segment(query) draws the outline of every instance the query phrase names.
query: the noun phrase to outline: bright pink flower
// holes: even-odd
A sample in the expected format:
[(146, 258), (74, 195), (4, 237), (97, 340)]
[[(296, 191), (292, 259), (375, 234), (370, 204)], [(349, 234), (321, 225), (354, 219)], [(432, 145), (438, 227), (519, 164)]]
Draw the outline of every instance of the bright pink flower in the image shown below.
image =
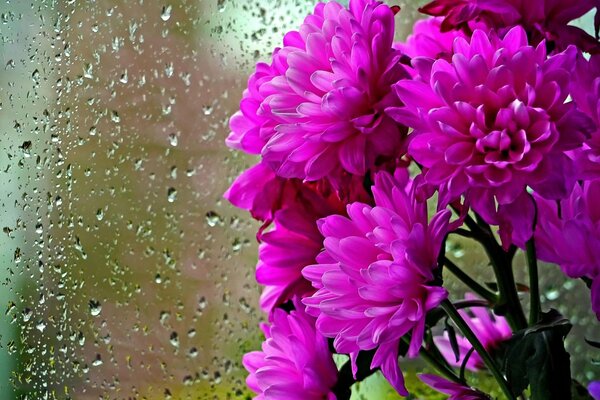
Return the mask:
[(591, 136), (580, 150), (573, 153), (572, 157), (578, 165), (581, 178), (588, 179), (600, 178), (600, 55), (592, 55), (589, 61), (584, 58), (582, 54), (578, 54), (575, 72), (572, 76), (571, 85), (571, 95), (578, 108), (588, 116), (592, 132)]
[(398, 363), (398, 350), (400, 338), (408, 332), (413, 332), (408, 354), (412, 357), (418, 354), (423, 338), (426, 313), (440, 304), (447, 295), (446, 290), (433, 284), (438, 255), (443, 240), (449, 228), (449, 211), (440, 211), (428, 222), (426, 203), (415, 201), (412, 183), (404, 170), (398, 170), (394, 177), (384, 172), (377, 174), (373, 188), (376, 207), (360, 203), (347, 205), (348, 217), (333, 215), (319, 221), (319, 228), (324, 237), (324, 250), (317, 258), (317, 264), (306, 267), (302, 274), (312, 282), (317, 291), (314, 295), (303, 300), (310, 314), (317, 316), (317, 329), (327, 337), (335, 338), (334, 345), (339, 353), (349, 353), (353, 362), (359, 351), (377, 348), (371, 367), (380, 367), (383, 374), (399, 393), (407, 395)]
[(396, 43), (394, 46), (411, 58), (418, 57), (428, 57), (434, 59), (442, 58), (450, 61), (453, 53), (453, 42), (456, 37), (461, 37), (466, 38), (466, 36), (462, 31), (456, 30), (452, 30), (445, 32), (441, 31), (442, 18), (428, 18), (415, 21), (412, 33), (408, 37), (405, 43)]
[(392, 48), (395, 10), (375, 0), (351, 0), (348, 10), (336, 2), (318, 3), (313, 13), (307, 17), (299, 30), (287, 33), (284, 38), (284, 48), (274, 50), (271, 66), (260, 62), (250, 78), (238, 112), (231, 118), (230, 125), (232, 131), (227, 140), (228, 146), (255, 154), (262, 154), (264, 161), (281, 177), (312, 180), (339, 175), (342, 170), (362, 176), (382, 158), (397, 156), (401, 151), (406, 129), (398, 125), (385, 114), (384, 109), (399, 103), (391, 91), (391, 85), (406, 74), (400, 63), (400, 52)]
[(546, 200), (536, 195), (536, 200), (539, 217), (535, 234), (535, 240), (538, 256), (541, 260), (557, 264), (568, 277), (575, 278), (586, 277), (593, 280), (591, 287), (592, 308), (600, 321), (600, 255), (600, 212), (598, 206), (600, 199), (600, 180), (594, 180), (575, 187), (569, 198), (560, 201), (560, 212), (556, 202)]
[(298, 185), (302, 184), (296, 180), (287, 180), (276, 176), (272, 169), (263, 163), (259, 163), (243, 172), (232, 184), (223, 196), (237, 207), (243, 209), (250, 211), (253, 218), (263, 221), (271, 221), (273, 218), (273, 213), (282, 207), (282, 205), (288, 203), (296, 194)]
[(274, 213), (273, 229), (260, 234), (259, 258), (256, 269), (256, 279), (258, 283), (266, 286), (261, 296), (260, 302), (261, 308), (268, 313), (276, 306), (290, 299), (295, 295), (303, 297), (314, 292), (312, 286), (301, 274), (302, 269), (307, 265), (314, 264), (317, 256), (322, 249), (323, 237), (317, 227), (317, 220), (329, 215), (343, 213), (344, 208), (334, 195), (327, 199), (304, 186), (298, 191), (294, 202), (286, 205)]
[(475, 389), (450, 381), (438, 376), (430, 374), (419, 374), (419, 379), (432, 388), (441, 393), (450, 395), (447, 400), (488, 400), (491, 398), (483, 393)]
[[(395, 85), (396, 93), (406, 106), (387, 110), (397, 121), (414, 128), (408, 152), (424, 169), (424, 179), (426, 183), (439, 189), (441, 200), (447, 203), (464, 195), (467, 202), (491, 224), (503, 223), (505, 231), (509, 231), (517, 242), (523, 242), (531, 236), (534, 208), (526, 192), (527, 185), (546, 198), (557, 199), (567, 196), (574, 182), (573, 161), (563, 153), (581, 146), (586, 133), (583, 114), (575, 109), (573, 103), (567, 103), (569, 72), (575, 60), (576, 48), (570, 47), (566, 52), (547, 58), (544, 44), (535, 48), (528, 45), (525, 31), (517, 26), (508, 32), (503, 39), (476, 29), (470, 41), (460, 38), (455, 39), (452, 63), (442, 59), (415, 58), (412, 63), (419, 73), (415, 80), (401, 80)], [(516, 220), (511, 217), (514, 211), (519, 212), (520, 218)], [(500, 207), (498, 215), (495, 201)]]
[(289, 314), (280, 309), (273, 310), (271, 326), (265, 324), (261, 326), (266, 338), (262, 346), (262, 351), (257, 351), (246, 354), (243, 358), (243, 365), (250, 373), (246, 381), (249, 388), (259, 395), (254, 398), (260, 400), (335, 400), (336, 396), (331, 391), (337, 380), (337, 369), (328, 348), (327, 340), (314, 329), (314, 319), (305, 313), (299, 301), (295, 301), (297, 308)]
[[(471, 315), (461, 309), (459, 312), (488, 352), (492, 352), (503, 342), (511, 338), (512, 334), (510, 327), (504, 317), (498, 316), (492, 316), (491, 312), (484, 308), (480, 307), (471, 307)], [(446, 360), (452, 365), (459, 367), (462, 365), (465, 356), (471, 350), (472, 346), (468, 340), (460, 335), (455, 335), (459, 346), (459, 358), (457, 361), (447, 333), (442, 336), (434, 337), (434, 342), (438, 347)], [(472, 352), (466, 364), (467, 368), (474, 371), (486, 368), (485, 364), (477, 352)], [(471, 294), (466, 294), (465, 298), (470, 301), (478, 298)]]
[(317, 193), (324, 199), (333, 204), (344, 204), (355, 201), (369, 202), (370, 198), (363, 185), (363, 178), (347, 174), (340, 175), (336, 183), (337, 191), (328, 180), (322, 180), (315, 182), (304, 182), (299, 179), (287, 179), (278, 177), (272, 169), (262, 162), (243, 172), (232, 184), (224, 194), (225, 198), (238, 208), (248, 210), (254, 218), (267, 224), (271, 222), (276, 211), (302, 201), (306, 195), (311, 196), (307, 191)]
[(600, 46), (595, 39), (579, 28), (569, 25), (570, 22), (580, 17), (600, 5), (599, 0), (443, 0), (434, 0), (419, 10), (429, 15), (445, 17), (441, 27), (445, 31), (451, 29), (464, 28), (468, 29), (475, 21), (482, 22), (490, 28), (499, 31), (505, 31), (517, 25), (523, 26), (527, 31), (532, 43), (536, 45), (544, 40), (551, 42), (561, 51), (573, 44), (584, 51), (589, 52), (600, 52)]

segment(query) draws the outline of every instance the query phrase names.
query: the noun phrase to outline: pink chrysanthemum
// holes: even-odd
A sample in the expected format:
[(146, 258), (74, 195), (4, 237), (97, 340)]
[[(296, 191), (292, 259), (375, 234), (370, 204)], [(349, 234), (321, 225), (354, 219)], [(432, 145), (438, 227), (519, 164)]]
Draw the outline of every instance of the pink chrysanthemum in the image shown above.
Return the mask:
[(532, 43), (537, 44), (544, 40), (553, 43), (559, 51), (566, 49), (571, 43), (584, 51), (596, 53), (600, 51), (600, 47), (598, 41), (581, 29), (571, 25), (570, 22), (582, 16), (600, 5), (599, 0), (579, 0), (575, 1), (567, 0), (434, 0), (420, 9), (421, 12), (431, 15), (445, 17), (441, 27), (444, 31), (461, 28), (470, 28), (474, 22), (482, 22), (490, 28), (501, 31), (509, 29), (517, 25), (525, 27)]
[(383, 374), (400, 394), (407, 395), (398, 363), (398, 349), (400, 338), (408, 332), (413, 332), (408, 356), (418, 355), (424, 332), (426, 313), (440, 304), (447, 295), (446, 289), (436, 286), (431, 287), (442, 241), (448, 230), (449, 211), (440, 211), (428, 222), (426, 204), (417, 202), (406, 172), (398, 170), (395, 177), (387, 173), (378, 173), (373, 188), (376, 207), (360, 203), (347, 205), (348, 216), (331, 216), (319, 221), (319, 228), (324, 237), (324, 250), (317, 258), (318, 263), (305, 268), (302, 273), (318, 290), (313, 296), (304, 299), (308, 312), (317, 317), (317, 329), (327, 337), (333, 337), (336, 350), (341, 353), (349, 353), (353, 362), (359, 351), (376, 349), (371, 368), (381, 368)]
[(227, 140), (228, 146), (254, 154), (262, 154), (264, 161), (281, 177), (315, 180), (325, 177), (337, 178), (342, 169), (352, 174), (361, 175), (374, 166), (379, 157), (392, 157), (399, 154), (406, 131), (387, 116), (383, 109), (398, 103), (391, 91), (391, 85), (406, 74), (399, 62), (400, 52), (392, 48), (395, 10), (376, 0), (351, 0), (348, 10), (337, 2), (319, 3), (300, 28), (285, 35), (283, 48), (274, 50), (271, 66), (260, 62), (250, 78), (238, 112), (231, 118), (230, 125), (232, 131)]
[(324, 198), (319, 194), (305, 187), (296, 193), (296, 197), (294, 202), (275, 212), (272, 230), (267, 231), (260, 236), (259, 258), (256, 270), (256, 279), (258, 283), (266, 286), (261, 296), (260, 302), (261, 308), (268, 313), (276, 306), (290, 299), (295, 295), (302, 297), (315, 291), (310, 284), (300, 273), (304, 267), (315, 262), (316, 257), (320, 252), (322, 248), (323, 237), (317, 227), (317, 220), (332, 214), (343, 213), (343, 205), (333, 196), (329, 199)]
[(442, 18), (428, 18), (422, 19), (415, 22), (412, 32), (404, 43), (400, 42), (395, 44), (394, 46), (411, 58), (418, 57), (428, 57), (434, 59), (442, 58), (450, 61), (453, 53), (453, 42), (456, 37), (461, 37), (466, 38), (466, 36), (462, 31), (456, 30), (452, 30), (445, 32), (441, 31)]
[(502, 39), (476, 29), (470, 41), (460, 38), (455, 39), (452, 63), (442, 59), (414, 58), (413, 64), (420, 74), (415, 80), (401, 80), (395, 86), (397, 94), (406, 107), (387, 110), (398, 121), (415, 129), (407, 151), (424, 169), (424, 182), (439, 189), (442, 202), (454, 201), (464, 194), (467, 202), (489, 222), (496, 224), (505, 220), (496, 210), (496, 200), (501, 208), (511, 207), (523, 217), (510, 229), (520, 242), (530, 237), (533, 224), (533, 208), (526, 192), (527, 185), (546, 198), (555, 199), (567, 197), (574, 181), (572, 160), (563, 152), (579, 147), (585, 138), (584, 116), (566, 101), (568, 94), (569, 71), (575, 60), (576, 49), (572, 46), (566, 51), (547, 59), (543, 43), (536, 48), (528, 46), (525, 30), (515, 26)]
[(263, 163), (259, 163), (243, 172), (232, 184), (225, 193), (224, 197), (237, 207), (243, 209), (248, 210), (255, 219), (267, 222), (272, 221), (274, 212), (286, 205), (294, 201), (298, 188), (302, 183), (298, 180), (287, 180), (276, 176), (273, 170)]
[(592, 55), (588, 61), (580, 54), (577, 59), (577, 63), (571, 84), (571, 95), (578, 108), (588, 116), (591, 127), (592, 134), (579, 151), (574, 152), (573, 157), (577, 164), (580, 177), (586, 179), (591, 179), (600, 178), (600, 55)]
[(556, 202), (548, 201), (536, 195), (536, 200), (539, 218), (535, 235), (538, 256), (541, 260), (558, 264), (566, 275), (572, 278), (586, 277), (592, 280), (591, 290), (592, 308), (600, 321), (600, 255), (600, 212), (598, 206), (600, 199), (600, 180), (593, 180), (580, 185), (576, 185), (570, 197), (560, 202), (560, 211)]
[(257, 351), (246, 354), (243, 358), (243, 365), (250, 373), (246, 381), (249, 388), (259, 395), (254, 398), (260, 400), (335, 400), (336, 396), (331, 391), (337, 380), (337, 369), (328, 348), (327, 340), (314, 329), (314, 319), (305, 313), (299, 301), (295, 301), (297, 309), (288, 313), (280, 309), (273, 310), (271, 326), (265, 324), (261, 326), (266, 338), (262, 346), (262, 351)]
[[(458, 310), (462, 317), (468, 324), (486, 350), (490, 352), (498, 348), (501, 343), (511, 338), (512, 332), (505, 318), (500, 316), (494, 316), (487, 310), (481, 307), (471, 307), (472, 316), (462, 310)], [(453, 350), (447, 332), (443, 336), (434, 336), (434, 342), (438, 347), (446, 360), (452, 365), (459, 367), (462, 366), (465, 356), (472, 348), (471, 343), (465, 338), (457, 334), (456, 337), (459, 347), (458, 361)], [(477, 352), (472, 352), (467, 360), (466, 367), (471, 370), (475, 371), (485, 368), (485, 364)], [(468, 300), (474, 300), (478, 298), (471, 294), (466, 294), (465, 298)]]
[(489, 396), (475, 389), (450, 381), (438, 376), (430, 374), (419, 374), (419, 379), (432, 388), (441, 393), (450, 395), (447, 400), (490, 400)]

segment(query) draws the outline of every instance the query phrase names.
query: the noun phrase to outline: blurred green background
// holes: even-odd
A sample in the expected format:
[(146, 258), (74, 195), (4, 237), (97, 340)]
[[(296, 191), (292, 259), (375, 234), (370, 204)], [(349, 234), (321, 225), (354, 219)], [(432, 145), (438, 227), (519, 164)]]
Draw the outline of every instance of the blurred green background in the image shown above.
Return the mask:
[[(259, 289), (252, 278), (256, 259), (255, 223), (220, 198), (236, 174), (257, 160), (224, 148), (228, 118), (236, 109), (247, 78), (257, 60), (266, 60), (285, 32), (296, 27), (315, 4), (306, 0), (46, 0), (8, 0), (0, 4), (0, 227), (0, 399), (214, 399), (247, 398), (240, 354), (260, 346), (258, 299)], [(548, 267), (544, 278), (545, 298), (551, 304), (571, 310), (573, 304), (582, 303), (574, 318), (580, 338), (571, 342), (572, 349), (581, 349), (583, 333), (591, 334), (594, 324), (587, 307), (587, 296), (578, 283), (563, 285), (556, 268)], [(452, 254), (471, 269), (482, 268), (481, 254), (460, 243), (450, 243)], [(377, 377), (362, 385), (357, 398), (392, 398), (381, 378)], [(406, 1), (398, 18), (399, 38), (408, 34), (419, 2)], [(577, 371), (588, 380), (600, 375), (586, 360)], [(410, 372), (422, 368), (418, 363), (406, 366)]]

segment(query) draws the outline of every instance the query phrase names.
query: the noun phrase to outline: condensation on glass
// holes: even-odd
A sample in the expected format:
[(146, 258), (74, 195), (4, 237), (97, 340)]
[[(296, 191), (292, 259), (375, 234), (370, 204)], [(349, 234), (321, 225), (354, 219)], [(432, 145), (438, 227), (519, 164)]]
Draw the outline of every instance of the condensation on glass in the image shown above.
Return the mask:
[[(255, 223), (220, 198), (235, 175), (256, 161), (224, 148), (228, 118), (235, 110), (255, 61), (268, 60), (271, 49), (280, 44), (283, 33), (296, 26), (315, 4), (307, 0), (266, 1), (208, 0), (37, 0), (4, 0), (0, 6), (0, 259), (0, 399), (219, 399), (247, 397), (240, 354), (260, 347), (258, 292), (252, 275), (256, 258)], [(547, 284), (546, 299), (562, 302), (575, 291)], [(403, 33), (417, 6), (409, 1), (398, 23)], [(458, 242), (453, 249), (457, 258), (466, 254)], [(584, 326), (589, 315), (582, 313), (577, 324)]]

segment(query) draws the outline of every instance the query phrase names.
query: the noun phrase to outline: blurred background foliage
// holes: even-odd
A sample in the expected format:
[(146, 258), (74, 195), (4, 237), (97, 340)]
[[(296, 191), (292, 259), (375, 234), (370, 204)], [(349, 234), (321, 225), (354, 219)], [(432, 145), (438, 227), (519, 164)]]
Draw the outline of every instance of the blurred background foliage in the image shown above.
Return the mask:
[[(257, 160), (224, 148), (228, 118), (236, 109), (247, 78), (257, 60), (266, 60), (285, 32), (296, 27), (315, 4), (309, 0), (4, 0), (0, 5), (0, 221), (0, 398), (5, 399), (210, 399), (248, 398), (240, 355), (260, 346), (261, 338), (257, 325), (263, 317), (256, 308), (259, 291), (252, 275), (256, 256), (255, 232), (259, 225), (220, 198), (236, 174)], [(570, 315), (576, 327), (571, 349), (581, 354), (587, 351), (581, 337), (598, 335), (588, 305), (587, 293), (577, 281), (564, 283), (555, 267), (545, 268), (543, 285), (546, 303)], [(449, 243), (450, 254), (468, 268), (486, 273), (481, 252), (461, 242)], [(376, 375), (356, 388), (355, 398), (396, 399), (382, 378)], [(407, 36), (420, 1), (404, 0), (398, 20), (398, 38)], [(418, 384), (413, 372), (424, 369), (419, 363), (407, 363), (408, 379), (416, 398), (435, 398)], [(576, 369), (586, 381), (600, 376), (584, 356)], [(453, 283), (457, 299), (463, 288)]]

